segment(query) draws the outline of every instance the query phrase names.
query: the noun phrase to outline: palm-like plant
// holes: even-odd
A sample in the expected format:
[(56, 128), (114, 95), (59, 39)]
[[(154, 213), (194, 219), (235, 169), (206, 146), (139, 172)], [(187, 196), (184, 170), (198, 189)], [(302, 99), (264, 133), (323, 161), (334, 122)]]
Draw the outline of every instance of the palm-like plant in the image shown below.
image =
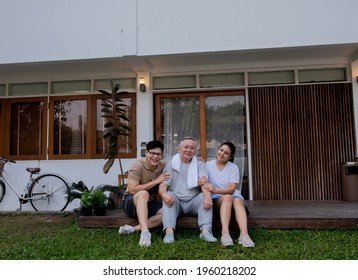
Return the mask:
[[(105, 120), (103, 136), (107, 143), (106, 162), (103, 167), (104, 174), (107, 174), (114, 162), (116, 158), (118, 158), (120, 170), (120, 174), (123, 175), (123, 168), (121, 163), (120, 152), (120, 148), (121, 144), (129, 145), (124, 136), (128, 136), (130, 131), (131, 131), (130, 127), (125, 124), (131, 121), (129, 119), (127, 116), (128, 106), (122, 101), (121, 95), (128, 93), (126, 92), (119, 92), (120, 84), (114, 84), (112, 80), (110, 80), (111, 86), (111, 92), (104, 90), (100, 90), (98, 91), (105, 95), (106, 99), (103, 99), (101, 104), (102, 108), (101, 111), (103, 114), (102, 116)], [(124, 180), (122, 175), (122, 182), (124, 185)]]
[(81, 199), (82, 195), (85, 193), (89, 193), (92, 191), (93, 187), (90, 189), (87, 187), (83, 181), (79, 181), (78, 183), (72, 183), (69, 189), (69, 195), (70, 201), (73, 201), (75, 199)]

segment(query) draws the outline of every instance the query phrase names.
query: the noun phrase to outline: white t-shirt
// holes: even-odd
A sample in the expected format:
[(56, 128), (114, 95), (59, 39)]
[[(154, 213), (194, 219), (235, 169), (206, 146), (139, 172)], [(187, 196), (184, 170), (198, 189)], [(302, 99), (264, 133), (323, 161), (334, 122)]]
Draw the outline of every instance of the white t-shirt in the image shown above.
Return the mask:
[[(231, 162), (227, 162), (227, 163), (223, 170), (219, 170), (216, 165), (215, 160), (214, 160), (207, 162), (208, 179), (210, 183), (214, 185), (215, 187), (223, 189), (228, 187), (229, 183), (239, 183), (240, 181), (240, 173), (238, 168), (237, 165)], [(240, 191), (236, 189), (233, 194), (232, 194), (234, 198), (240, 198), (244, 200), (243, 196), (242, 196)], [(212, 198), (215, 198), (223, 195), (220, 194), (212, 193)]]
[[(172, 168), (172, 162), (171, 160), (167, 162), (163, 172), (168, 172), (171, 177), (167, 180), (163, 182), (169, 186), (168, 190), (173, 192), (177, 195), (178, 199), (184, 201), (188, 201), (192, 199), (201, 192), (199, 190), (197, 187), (192, 188), (188, 188), (187, 183), (187, 178), (188, 174), (189, 164), (185, 164), (181, 163), (180, 166), (180, 173)], [(208, 176), (205, 162), (198, 161), (198, 176), (199, 178), (203, 176)], [(198, 178), (195, 179), (198, 180)]]

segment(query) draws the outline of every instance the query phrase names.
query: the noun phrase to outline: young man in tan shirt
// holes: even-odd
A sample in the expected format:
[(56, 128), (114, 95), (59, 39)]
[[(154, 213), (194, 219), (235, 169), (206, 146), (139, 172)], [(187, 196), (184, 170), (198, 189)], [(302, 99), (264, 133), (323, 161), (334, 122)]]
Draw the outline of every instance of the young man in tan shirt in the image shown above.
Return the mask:
[(165, 162), (162, 161), (164, 146), (160, 141), (154, 140), (147, 143), (144, 159), (139, 159), (132, 164), (128, 172), (128, 180), (127, 189), (123, 201), (123, 208), (126, 214), (130, 217), (138, 217), (139, 224), (135, 226), (125, 225), (120, 227), (119, 234), (125, 235), (135, 232), (141, 232), (139, 245), (143, 247), (149, 247), (151, 244), (151, 234), (148, 229), (162, 225), (162, 202), (157, 200), (158, 190), (159, 184), (171, 177), (168, 173), (163, 173)]

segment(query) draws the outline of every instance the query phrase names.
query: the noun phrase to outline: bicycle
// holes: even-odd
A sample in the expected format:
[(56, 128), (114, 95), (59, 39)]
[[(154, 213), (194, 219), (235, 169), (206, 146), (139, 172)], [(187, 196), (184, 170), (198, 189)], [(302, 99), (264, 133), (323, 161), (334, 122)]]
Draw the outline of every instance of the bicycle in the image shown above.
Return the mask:
[(18, 210), (22, 211), (22, 205), (30, 202), (35, 211), (62, 211), (66, 208), (70, 201), (69, 193), (70, 193), (69, 185), (64, 178), (57, 174), (51, 173), (40, 175), (34, 179), (33, 176), (40, 173), (41, 169), (37, 167), (33, 168), (29, 167), (25, 169), (30, 173), (29, 179), (21, 194), (14, 185), (16, 185), (21, 188), (21, 184), (14, 178), (5, 171), (5, 164), (16, 163), (15, 161), (0, 157), (0, 204), (4, 197), (6, 190), (6, 185), (10, 187), (19, 198), (20, 206)]

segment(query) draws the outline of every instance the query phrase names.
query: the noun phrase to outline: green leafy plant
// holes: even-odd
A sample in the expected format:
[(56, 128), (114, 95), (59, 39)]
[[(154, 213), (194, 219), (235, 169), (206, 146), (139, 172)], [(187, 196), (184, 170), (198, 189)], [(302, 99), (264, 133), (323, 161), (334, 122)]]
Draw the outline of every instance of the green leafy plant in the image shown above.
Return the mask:
[(94, 207), (101, 207), (106, 206), (106, 203), (108, 199), (103, 190), (99, 188), (100, 189), (96, 189), (92, 194), (92, 202)]
[(92, 190), (87, 187), (83, 181), (80, 181), (76, 183), (75, 182), (71, 184), (71, 185), (69, 188), (69, 195), (70, 201), (73, 201), (75, 199), (81, 199), (83, 193), (86, 192), (91, 192)]
[(82, 207), (93, 207), (93, 194), (90, 192), (86, 192), (88, 191), (84, 192), (83, 192), (81, 196), (80, 202)]
[[(118, 199), (121, 201), (126, 190), (126, 184), (119, 186), (112, 185), (106, 184), (99, 185), (95, 187), (88, 188), (83, 181), (76, 182), (72, 183), (69, 189), (69, 193), (70, 201), (77, 199), (81, 199), (84, 193), (90, 193), (95, 197), (94, 199), (98, 201), (102, 198), (102, 202), (97, 204), (103, 204), (103, 198), (105, 199), (105, 203), (108, 209), (114, 209), (117, 207)], [(85, 194), (84, 200), (86, 200), (87, 194)], [(106, 192), (108, 195), (107, 197)]]
[(127, 184), (123, 184), (119, 186), (115, 185), (114, 185), (102, 184), (104, 185), (100, 185), (95, 189), (100, 189), (104, 192), (108, 192), (109, 193), (107, 199), (107, 208), (111, 210), (112, 210), (118, 207), (121, 208), (123, 196), (127, 188)]
[[(102, 101), (101, 105), (102, 107), (101, 112), (103, 113), (102, 117), (104, 118), (105, 122), (104, 126), (103, 137), (106, 141), (107, 147), (106, 158), (106, 162), (103, 167), (104, 174), (107, 174), (114, 162), (116, 158), (118, 158), (120, 170), (120, 174), (124, 174), (121, 161), (120, 153), (120, 149), (121, 145), (129, 145), (124, 136), (129, 136), (129, 132), (131, 131), (130, 127), (127, 125), (130, 121), (127, 115), (128, 111), (127, 105), (123, 101), (121, 95), (128, 93), (119, 91), (120, 87), (120, 84), (114, 84), (112, 80), (110, 80), (111, 86), (111, 92), (104, 90), (99, 90), (106, 98)], [(123, 185), (124, 183), (124, 179), (122, 179)]]

